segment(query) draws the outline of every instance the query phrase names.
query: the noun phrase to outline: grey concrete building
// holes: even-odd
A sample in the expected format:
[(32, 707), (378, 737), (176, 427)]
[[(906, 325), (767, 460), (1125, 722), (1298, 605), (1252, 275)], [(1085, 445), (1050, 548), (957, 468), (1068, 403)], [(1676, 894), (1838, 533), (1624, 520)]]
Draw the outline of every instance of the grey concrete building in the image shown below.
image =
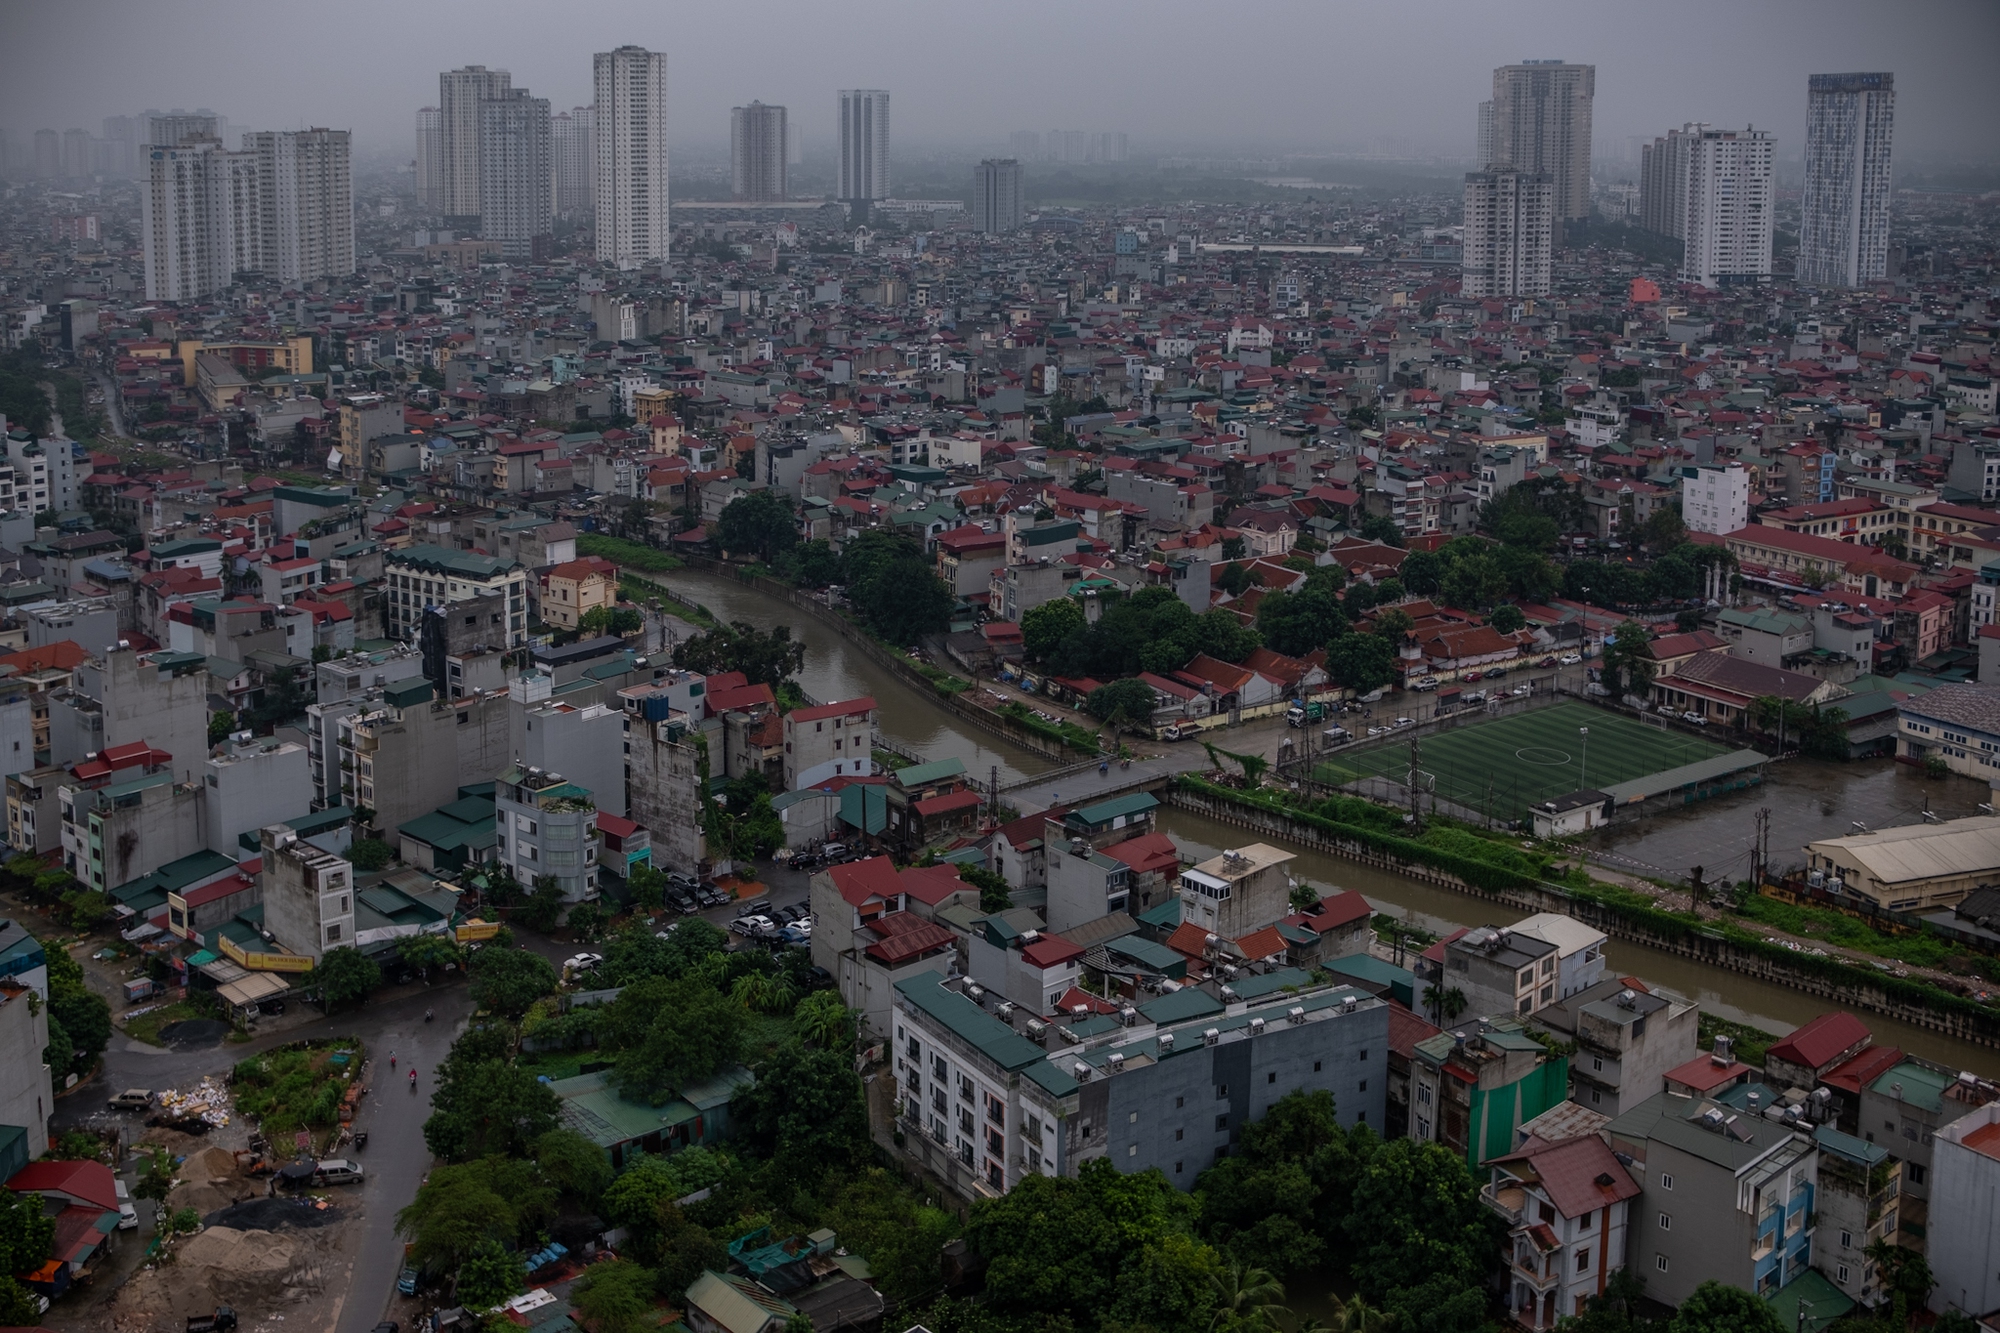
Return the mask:
[(460, 786), (488, 781), (511, 762), (511, 722), (506, 694), (491, 694), (441, 702), (434, 698), (429, 681), (414, 678), (371, 695), (361, 711), (337, 718), (335, 750), (342, 790), (338, 804), (374, 810), (374, 827), (387, 833), (458, 798)]
[(1665, 1073), (1696, 1057), (1699, 1006), (1676, 995), (1627, 988), (1621, 980), (1613, 977), (1537, 1012), (1537, 1019), (1553, 1030), (1575, 1039), (1578, 1049), (1571, 1062), (1572, 1099), (1595, 1112), (1615, 1117), (1665, 1089)]
[(1954, 1219), (1954, 1226), (1939, 1228), (1930, 1241), (1928, 1260), (1937, 1284), (1930, 1297), (1931, 1309), (1940, 1312), (1954, 1308), (1975, 1318), (2000, 1307), (2000, 1168), (2000, 1105), (1985, 1105), (1967, 1114), (1937, 1133), (1935, 1147), (1938, 1180), (1934, 1196), (1936, 1214)]
[(623, 750), (623, 713), (600, 702), (581, 706), (553, 698), (529, 705), (510, 695), (518, 730), (514, 738), (513, 759), (518, 766), (563, 774), (590, 792), (598, 810), (623, 817), (627, 812)]
[(497, 776), (495, 794), (497, 860), (523, 885), (531, 886), (539, 879), (552, 876), (560, 886), (565, 904), (593, 900), (597, 897), (597, 809), (588, 790), (559, 773), (514, 764)]
[(1812, 1132), (1821, 1153), (1816, 1200), (1819, 1222), (1813, 1265), (1845, 1294), (1865, 1306), (1876, 1306), (1884, 1297), (1877, 1266), (1865, 1251), (1876, 1241), (1897, 1244), (1902, 1167), (1887, 1149), (1822, 1124)]
[(669, 872), (693, 873), (706, 864), (707, 850), (700, 820), (702, 792), (699, 771), (701, 738), (694, 733), (689, 714), (670, 705), (671, 687), (639, 686), (619, 692), (624, 706), (624, 745), (629, 817), (652, 833), (653, 866)]
[(156, 652), (143, 654), (121, 647), (78, 665), (73, 672), (73, 688), (62, 702), (68, 712), (93, 716), (76, 718), (70, 741), (58, 752), (56, 699), (51, 701), (51, 762), (74, 763), (93, 751), (143, 741), (172, 755), (175, 778), (191, 783), (208, 753), (209, 683), (206, 657), (190, 653)]
[(48, 1044), (48, 1008), (30, 988), (0, 990), (0, 1067), (8, 1072), (0, 1081), (0, 1124), (19, 1126), (25, 1134), (24, 1148), (30, 1161), (40, 1157), (48, 1148), (48, 1119), (55, 1106), (52, 1075), (42, 1056)]
[(2000, 1088), (1941, 1065), (1910, 1056), (1861, 1087), (1857, 1127), (1864, 1141), (1883, 1144), (1902, 1164), (1899, 1216), (1900, 1243), (1920, 1251), (1926, 1250), (1929, 1236), (1956, 1221), (1939, 1213), (1933, 1226), (1934, 1152), (1939, 1130), (2000, 1099)]
[(1446, 944), (1441, 986), (1462, 991), (1468, 1001), (1466, 1012), (1470, 1016), (1516, 1015), (1526, 1017), (1559, 1000), (1557, 975), (1558, 947), (1535, 936), (1517, 934), (1507, 927), (1479, 927)]
[(201, 788), (176, 782), (172, 773), (163, 768), (97, 789), (64, 788), (59, 795), (63, 811), (65, 867), (87, 888), (103, 893), (150, 872), (201, 849)]
[(1385, 1104), (1389, 1005), (1346, 986), (1276, 995), (1265, 1001), (1226, 1004), (1203, 990), (1185, 989), (1130, 1010), (1120, 1020), (1104, 1016), (1074, 1028), (1029, 1019), (985, 996), (991, 1010), (969, 996), (961, 981), (930, 975), (898, 981), (891, 1048), (905, 1151), (968, 1198), (1007, 1192), (1029, 1174), (1074, 1176), (1089, 1161), (1102, 1159), (1123, 1173), (1157, 1168), (1184, 1190), (1278, 1100), (1296, 1090), (1332, 1092), (1343, 1124), (1381, 1126)]
[(314, 793), (307, 746), (273, 737), (253, 739), (248, 732), (237, 733), (221, 751), (205, 761), (202, 782), (202, 828), (205, 847), (234, 859), (243, 855), (239, 839), (243, 833), (301, 817), (311, 811)]
[(295, 830), (278, 824), (260, 830), (264, 923), (278, 944), (294, 953), (310, 957), (317, 963), (329, 949), (354, 946), (356, 940), (352, 867), (346, 860), (299, 838)]
[(1627, 1262), (1632, 1272), (1646, 1280), (1648, 1298), (1678, 1306), (1704, 1281), (1712, 1279), (1766, 1296), (1801, 1277), (1808, 1268), (1814, 1240), (1813, 1216), (1820, 1151), (1808, 1133), (1764, 1118), (1764, 1112), (1778, 1105), (1778, 1095), (1762, 1084), (1748, 1083), (1731, 1088), (1721, 1101), (1661, 1093), (1613, 1120), (1603, 1132), (1644, 1191), (1633, 1211)]

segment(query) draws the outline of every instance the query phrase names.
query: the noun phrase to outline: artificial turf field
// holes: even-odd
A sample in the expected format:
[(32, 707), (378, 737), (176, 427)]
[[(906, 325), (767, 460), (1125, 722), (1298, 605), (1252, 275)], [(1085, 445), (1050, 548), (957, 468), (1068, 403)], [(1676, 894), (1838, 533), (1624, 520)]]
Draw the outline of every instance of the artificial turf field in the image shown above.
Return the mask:
[[(1503, 820), (1526, 819), (1529, 806), (1588, 786), (1596, 788), (1640, 778), (1730, 752), (1730, 748), (1579, 703), (1564, 703), (1502, 718), (1467, 723), (1419, 738), (1421, 771), (1435, 776), (1437, 797)], [(1321, 763), (1314, 772), (1321, 781), (1338, 784), (1376, 776), (1404, 784), (1410, 767), (1408, 742), (1341, 753)], [(1578, 728), (1589, 727), (1587, 751)]]

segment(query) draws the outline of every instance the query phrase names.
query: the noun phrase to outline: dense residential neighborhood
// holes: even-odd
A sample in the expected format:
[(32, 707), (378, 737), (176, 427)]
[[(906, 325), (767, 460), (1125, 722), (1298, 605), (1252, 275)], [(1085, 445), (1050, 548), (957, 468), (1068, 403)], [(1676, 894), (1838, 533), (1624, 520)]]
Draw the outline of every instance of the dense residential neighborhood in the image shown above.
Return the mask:
[[(1812, 142), (1861, 104), (1853, 180), (1812, 157), (1803, 190), (1773, 173), (1769, 132), (1690, 125), (1642, 147), (1637, 184), (1592, 167), (1593, 64), (1500, 66), (1464, 179), (1328, 189), (1234, 162), (1206, 189), (1070, 199), (1022, 170), (1126, 163), (1124, 132), (1028, 131), (963, 173), (965, 199), (889, 194), (887, 90), (842, 90), (838, 175), (824, 199), (797, 189), (785, 106), (733, 108), (728, 198), (667, 196), (664, 53), (626, 45), (593, 57), (596, 105), (560, 112), (484, 64), (442, 72), (408, 171), (351, 171), (347, 130), (248, 131), (235, 151), (214, 112), (146, 113), (0, 150), (0, 733), (7, 857), (0, 867), (0, 1324), (198, 1333), (327, 1315), (335, 1328), (734, 1333), (1570, 1329), (1596, 1333), (2000, 1328), (2000, 430), (1992, 195), (1888, 188), (1889, 74), (1811, 75)], [(221, 223), (186, 200), (255, 190), (271, 207)], [(1544, 154), (1531, 116), (1581, 137), (1581, 159)], [(1726, 179), (1748, 210), (1688, 204)]]

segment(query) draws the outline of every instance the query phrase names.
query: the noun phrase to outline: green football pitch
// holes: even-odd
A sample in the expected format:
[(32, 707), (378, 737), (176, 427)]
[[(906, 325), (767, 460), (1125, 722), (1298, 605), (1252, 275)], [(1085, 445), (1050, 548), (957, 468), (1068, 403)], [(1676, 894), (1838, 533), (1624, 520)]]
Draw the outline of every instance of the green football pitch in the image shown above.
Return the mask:
[[(1505, 820), (1526, 819), (1529, 806), (1588, 786), (1598, 788), (1651, 775), (1729, 752), (1730, 748), (1580, 703), (1564, 703), (1507, 717), (1465, 724), (1418, 739), (1421, 772), (1435, 778), (1436, 797)], [(1405, 785), (1411, 761), (1407, 742), (1341, 753), (1321, 763), (1314, 772), (1321, 782), (1341, 784), (1375, 776)], [(1588, 741), (1579, 730), (1588, 726)]]

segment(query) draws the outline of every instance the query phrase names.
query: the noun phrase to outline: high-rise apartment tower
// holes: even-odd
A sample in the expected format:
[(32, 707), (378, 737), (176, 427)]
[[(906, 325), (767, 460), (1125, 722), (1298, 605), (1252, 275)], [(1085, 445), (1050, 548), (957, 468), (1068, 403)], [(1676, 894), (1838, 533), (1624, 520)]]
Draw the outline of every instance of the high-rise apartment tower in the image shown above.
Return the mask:
[(788, 192), (787, 108), (754, 101), (748, 105), (731, 108), (732, 190), (735, 199), (751, 202), (784, 201)]
[(509, 71), (491, 70), (480, 64), (440, 73), (439, 130), (439, 209), (448, 224), (468, 233), (478, 228), (481, 211), (480, 190), (481, 103), (507, 95), (512, 85)]
[(533, 97), (525, 88), (511, 88), (505, 95), (481, 102), (480, 183), (481, 237), (497, 242), (504, 258), (542, 262), (548, 258), (552, 249), (553, 163), (549, 99)]
[(559, 216), (574, 216), (588, 211), (593, 205), (593, 187), (595, 160), (595, 107), (583, 106), (553, 117), (552, 132), (554, 152), (555, 210)]
[(1564, 225), (1588, 220), (1590, 203), (1590, 173), (1595, 67), (1556, 60), (1539, 60), (1495, 68), (1493, 75), (1493, 122), (1490, 160), (1480, 165), (1485, 168), (1511, 167), (1514, 171), (1546, 174), (1553, 191), (1552, 203), (1558, 235)]
[(1550, 292), (1554, 186), (1546, 174), (1496, 169), (1466, 175), (1464, 189), (1462, 293), (1468, 297), (1546, 296)]
[(441, 113), (437, 106), (420, 108), (416, 115), (415, 186), (420, 207), (427, 212), (439, 211), (443, 202), (442, 173)]
[(596, 124), (595, 227), (597, 259), (624, 269), (667, 258), (670, 233), (668, 215), (667, 62), (665, 53), (628, 45), (594, 55)]
[(992, 234), (1011, 232), (1020, 226), (1024, 211), (1021, 164), (1015, 158), (981, 160), (975, 172), (974, 230)]
[(1885, 276), (1887, 265), (1894, 102), (1892, 73), (1813, 74), (1810, 78), (1804, 185), (1796, 276), (1801, 285), (1853, 286)]
[(841, 90), (838, 97), (839, 121), (838, 199), (865, 202), (890, 197), (890, 143), (889, 92), (882, 90)]
[(243, 151), (256, 160), (259, 213), (256, 268), (265, 276), (289, 287), (318, 278), (352, 274), (356, 270), (350, 161), (350, 134), (347, 130), (309, 129), (300, 131), (260, 131), (244, 135)]

